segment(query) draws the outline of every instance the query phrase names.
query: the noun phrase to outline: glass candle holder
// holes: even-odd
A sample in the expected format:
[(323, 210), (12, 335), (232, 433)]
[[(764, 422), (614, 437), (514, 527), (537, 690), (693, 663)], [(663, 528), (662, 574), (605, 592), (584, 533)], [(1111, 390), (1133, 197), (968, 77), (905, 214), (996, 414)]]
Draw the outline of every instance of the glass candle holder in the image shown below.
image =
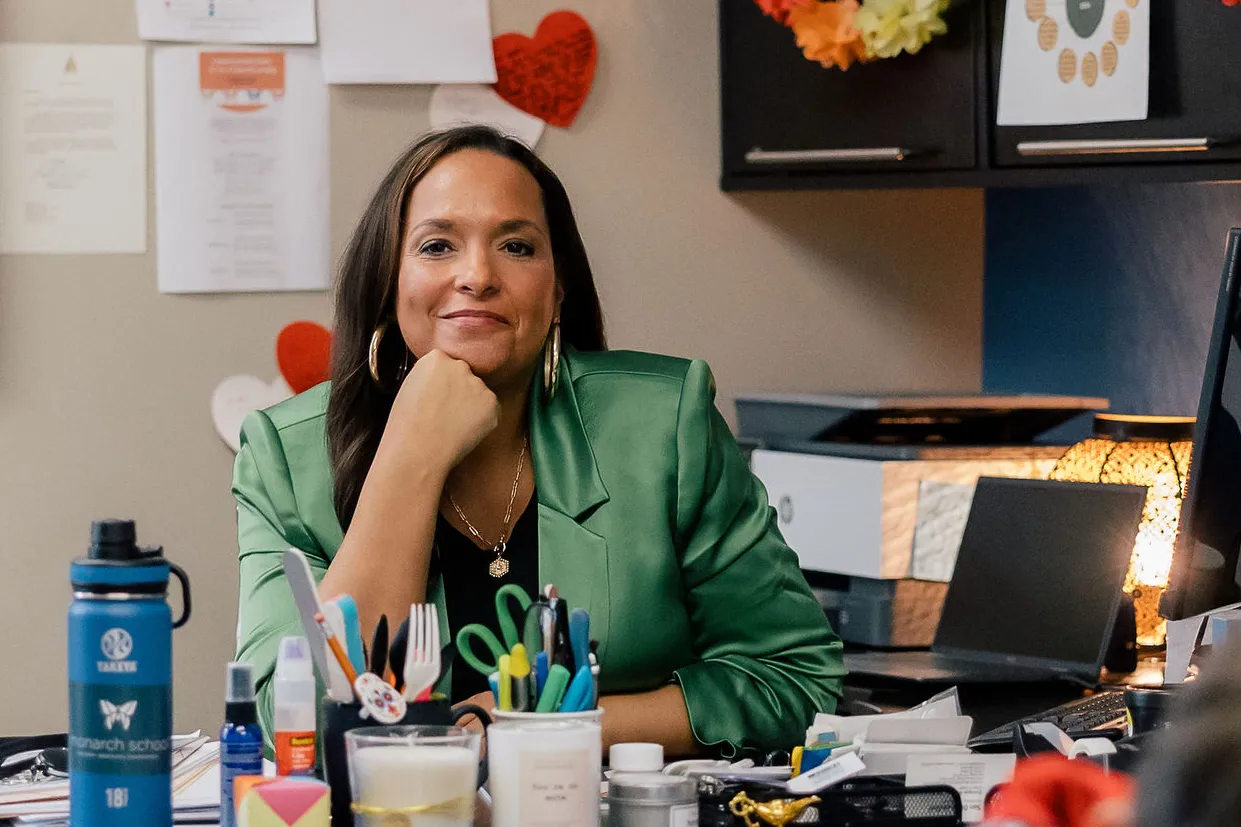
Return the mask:
[(362, 728), (348, 731), (345, 736), (355, 826), (360, 827), (469, 827), (473, 821), (475, 797), (479, 776), (480, 735), (461, 728), (440, 726), (391, 726)]

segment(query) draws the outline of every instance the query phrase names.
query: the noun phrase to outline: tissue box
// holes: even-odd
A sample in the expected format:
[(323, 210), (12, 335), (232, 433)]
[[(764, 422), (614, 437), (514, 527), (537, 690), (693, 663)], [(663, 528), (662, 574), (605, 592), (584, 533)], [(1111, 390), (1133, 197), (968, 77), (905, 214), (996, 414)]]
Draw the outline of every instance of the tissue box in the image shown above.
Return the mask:
[(239, 803), (236, 824), (240, 827), (329, 827), (330, 817), (330, 795), (328, 785), (311, 779), (278, 779), (252, 786), (245, 794)]

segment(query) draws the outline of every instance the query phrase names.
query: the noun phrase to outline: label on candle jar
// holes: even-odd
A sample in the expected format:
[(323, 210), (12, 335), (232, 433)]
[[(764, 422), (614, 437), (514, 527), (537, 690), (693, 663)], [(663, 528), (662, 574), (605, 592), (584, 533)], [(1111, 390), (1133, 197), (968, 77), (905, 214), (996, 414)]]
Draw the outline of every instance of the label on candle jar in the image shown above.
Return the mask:
[(599, 793), (598, 784), (593, 780), (591, 757), (585, 749), (565, 752), (527, 752), (522, 754), (519, 773), (520, 781), (520, 824), (524, 827), (576, 827), (584, 822), (582, 818), (596, 812)]

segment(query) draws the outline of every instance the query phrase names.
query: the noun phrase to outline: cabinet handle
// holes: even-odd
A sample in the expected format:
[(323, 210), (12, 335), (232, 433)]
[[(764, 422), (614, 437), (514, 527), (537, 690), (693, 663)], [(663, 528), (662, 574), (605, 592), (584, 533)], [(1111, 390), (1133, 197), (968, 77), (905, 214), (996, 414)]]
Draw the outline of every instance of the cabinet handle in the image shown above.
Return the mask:
[(745, 154), (746, 163), (756, 164), (805, 163), (846, 163), (888, 161), (902, 161), (913, 152), (909, 149), (897, 147), (869, 147), (865, 148), (771, 151), (754, 148)]
[(1065, 156), (1119, 154), (1188, 152), (1208, 150), (1214, 142), (1211, 138), (1157, 139), (1081, 140), (1039, 141), (1018, 142), (1017, 152), (1024, 157), (1039, 156)]

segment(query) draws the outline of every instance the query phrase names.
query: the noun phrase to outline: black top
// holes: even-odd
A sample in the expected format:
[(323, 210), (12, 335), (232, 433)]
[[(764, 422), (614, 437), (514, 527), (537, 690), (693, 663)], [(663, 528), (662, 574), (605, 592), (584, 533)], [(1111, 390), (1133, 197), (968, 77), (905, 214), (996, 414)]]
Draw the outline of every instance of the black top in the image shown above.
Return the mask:
[[(510, 564), (510, 571), (503, 578), (493, 578), (487, 569), (495, 557), (494, 553), (477, 547), (472, 537), (462, 532), (440, 515), (437, 522), (436, 535), (437, 561), (443, 581), (448, 620), (454, 642), (459, 629), (468, 624), (479, 623), (490, 629), (503, 644), (495, 608), (495, 594), (504, 585), (512, 583), (522, 586), (533, 599), (538, 593), (538, 554), (537, 497), (532, 495), (524, 512), (517, 518), (504, 557)], [(491, 691), (486, 677), (478, 673), (458, 656), (454, 661), (451, 695), (452, 703), (464, 701), (476, 694)], [(480, 657), (492, 657), (476, 642), (475, 650)], [(514, 618), (521, 630), (521, 618)]]

